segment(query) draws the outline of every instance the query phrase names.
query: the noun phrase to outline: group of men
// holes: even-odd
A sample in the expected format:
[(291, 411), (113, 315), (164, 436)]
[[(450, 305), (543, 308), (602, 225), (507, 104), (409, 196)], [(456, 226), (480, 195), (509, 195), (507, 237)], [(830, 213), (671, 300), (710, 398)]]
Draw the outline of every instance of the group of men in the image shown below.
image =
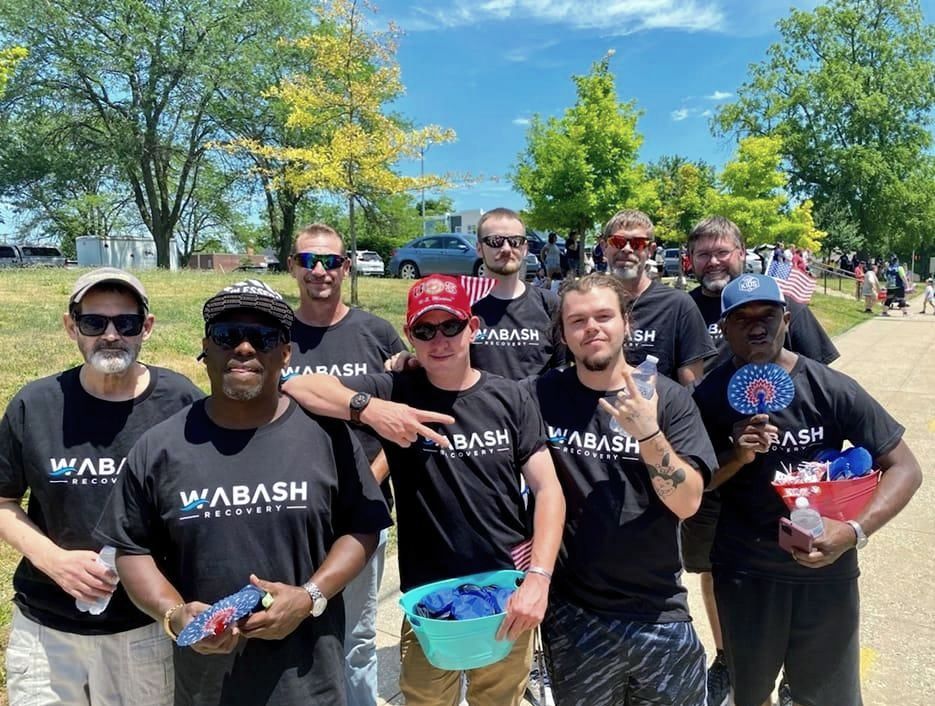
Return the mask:
[[(84, 357), (84, 365), (26, 385), (12, 400), (0, 425), (0, 536), (24, 556), (17, 572), (7, 675), (10, 704), (375, 704), (376, 696), (375, 611), (390, 504), (395, 500), (401, 589), (482, 571), (521, 567), (526, 577), (510, 600), (498, 638), (515, 641), (507, 659), (464, 675), (436, 668), (427, 659), (406, 620), (401, 627), (401, 688), (408, 704), (469, 704), (520, 704), (529, 677), (534, 631), (540, 625), (556, 704), (726, 704), (731, 692), (736, 706), (767, 704), (781, 669), (795, 705), (859, 705), (857, 549), (906, 504), (922, 480), (919, 465), (902, 439), (903, 429), (851, 379), (826, 367), (838, 354), (808, 309), (785, 300), (770, 277), (742, 274), (744, 243), (735, 225), (717, 216), (697, 224), (687, 246), (700, 286), (689, 295), (649, 278), (644, 265), (653, 239), (653, 223), (639, 211), (620, 211), (603, 229), (608, 272), (567, 280), (558, 294), (524, 285), (519, 275), (527, 250), (524, 223), (509, 209), (494, 209), (478, 223), (477, 250), (486, 267), (485, 281), (429, 274), (409, 289), (404, 330), (411, 355), (388, 322), (344, 304), (340, 292), (351, 265), (339, 233), (319, 223), (299, 232), (289, 264), (300, 293), (294, 312), (277, 292), (255, 279), (229, 286), (204, 303), (203, 358), (212, 389), (206, 398), (185, 378), (136, 359), (155, 322), (143, 284), (129, 273), (104, 268), (78, 278), (63, 323)], [(778, 547), (776, 525), (787, 512), (769, 484), (780, 463), (794, 465), (847, 441), (868, 448), (883, 473), (878, 492), (855, 522), (825, 521), (825, 532), (810, 554), (791, 555)], [(738, 365), (773, 362), (790, 372), (796, 392), (792, 406), (777, 414), (744, 417), (727, 406), (726, 385)], [(249, 582), (271, 595), (271, 606), (186, 649), (171, 644), (182, 629), (208, 605)], [(681, 572), (698, 570), (718, 650), (710, 669), (691, 622)], [(648, 354), (659, 359), (653, 396), (639, 394), (632, 371)], [(118, 548), (116, 575), (95, 561), (104, 544)], [(112, 596), (101, 615), (82, 613), (74, 603)]]

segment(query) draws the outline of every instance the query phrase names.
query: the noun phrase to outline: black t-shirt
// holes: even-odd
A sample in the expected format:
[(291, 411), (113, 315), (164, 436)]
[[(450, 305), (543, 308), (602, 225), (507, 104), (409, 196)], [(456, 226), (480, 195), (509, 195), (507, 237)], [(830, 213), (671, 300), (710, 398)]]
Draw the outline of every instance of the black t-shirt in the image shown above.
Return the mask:
[[(796, 395), (787, 409), (769, 414), (770, 420), (780, 431), (768, 453), (761, 454), (720, 487), (722, 507), (712, 554), (712, 564), (782, 580), (813, 582), (850, 579), (858, 575), (856, 550), (847, 552), (831, 565), (818, 569), (804, 567), (794, 562), (790, 553), (778, 547), (778, 524), (780, 517), (789, 517), (789, 511), (770, 484), (783, 463), (795, 467), (801, 462), (811, 460), (823, 449), (841, 449), (845, 440), (866, 448), (875, 459), (895, 448), (905, 430), (850, 377), (800, 355), (791, 373)], [(694, 395), (716, 451), (720, 453), (730, 449), (732, 425), (744, 417), (729, 406), (726, 392), (729, 381), (736, 369), (730, 361), (713, 370), (696, 389)]]
[[(788, 349), (822, 363), (829, 364), (839, 357), (838, 351), (808, 306), (793, 300), (788, 300), (787, 305), (791, 316), (784, 346)], [(705, 359), (705, 374), (732, 358), (729, 346), (721, 331), (719, 323), (721, 316), (721, 298), (704, 295), (701, 287), (696, 287), (689, 294), (700, 310), (705, 323), (717, 349), (717, 356)]]
[[(301, 585), (319, 568), (337, 537), (350, 533), (377, 533), (391, 522), (361, 446), (342, 423), (309, 415), (293, 402), (279, 418), (259, 429), (239, 430), (222, 428), (210, 421), (202, 400), (152, 429), (136, 443), (128, 456), (126, 468), (98, 524), (96, 536), (128, 554), (150, 555), (186, 602), (198, 600), (209, 604), (247, 585), (251, 573), (270, 581)], [(308, 704), (310, 696), (344, 693), (341, 665), (344, 613), (342, 600), (335, 598), (321, 617), (304, 621), (298, 630), (280, 641), (251, 640), (235, 655), (207, 658), (186, 648), (175, 651), (177, 683), (189, 684), (189, 675), (200, 672), (196, 694), (185, 694), (196, 703), (277, 704)], [(315, 703), (337, 703), (336, 697)]]
[[(654, 490), (636, 440), (622, 432), (611, 431), (611, 417), (598, 406), (601, 397), (613, 398), (617, 391), (599, 392), (581, 384), (573, 367), (522, 383), (533, 387), (547, 428), (548, 441), (566, 500), (566, 525), (552, 588), (566, 598), (589, 609), (624, 619), (654, 623), (690, 620), (685, 589), (680, 583), (681, 561), (678, 540), (679, 518), (666, 507)], [(701, 472), (706, 483), (717, 463), (701, 419), (688, 391), (673, 381), (660, 377), (657, 383), (659, 424), (676, 453)]]
[(544, 444), (544, 432), (540, 415), (528, 392), (514, 382), (483, 372), (475, 385), (460, 392), (443, 390), (432, 385), (422, 369), (344, 380), (350, 388), (423, 409), (446, 413), (456, 418), (454, 424), (435, 427), (451, 441), (450, 449), (443, 449), (423, 438), (406, 449), (390, 443), (384, 445), (396, 495), (401, 586), (404, 591), (427, 583), (486, 571), (515, 568), (509, 551), (532, 535), (532, 519), (524, 501), (521, 470), (532, 454)]
[(471, 343), (471, 361), (473, 367), (513, 380), (519, 380), (529, 376), (540, 374), (565, 362), (565, 348), (559, 336), (553, 329), (552, 321), (558, 306), (558, 296), (551, 291), (536, 287), (526, 286), (525, 293), (514, 299), (506, 300), (487, 295), (472, 306), (472, 313), (480, 318), (481, 324)]
[(678, 381), (677, 373), (679, 368), (696, 361), (715, 355), (716, 351), (698, 309), (685, 292), (663, 285), (656, 279), (634, 302), (630, 314), (630, 332), (625, 346), (627, 362), (634, 367), (644, 361), (647, 355), (655, 355), (659, 360), (657, 367), (659, 374)]
[[(398, 352), (404, 351), (405, 347), (391, 324), (379, 317), (359, 309), (350, 309), (338, 323), (328, 327), (311, 326), (295, 319), (292, 329), (292, 347), (290, 365), (284, 369), (283, 374), (327, 374), (341, 377), (370, 374), (382, 372), (384, 362)], [(353, 426), (353, 430), (371, 463), (381, 450), (380, 438), (369, 428)], [(384, 482), (381, 487), (388, 504), (392, 504), (392, 496), (388, 482)]]
[[(186, 377), (162, 368), (149, 366), (150, 384), (141, 396), (125, 402), (104, 401), (89, 394), (80, 384), (80, 366), (27, 384), (11, 401), (0, 424), (0, 497), (19, 498), (30, 490), (27, 514), (43, 534), (63, 549), (99, 551), (104, 544), (91, 535), (111, 490), (124, 469), (127, 452), (146, 430), (161, 422), (203, 395)], [(24, 557), (20, 562), (13, 577), (14, 601), (27, 618), (50, 628), (77, 634), (110, 634), (136, 628), (152, 621), (133, 606), (122, 586), (118, 586), (106, 610), (98, 616), (78, 611), (72, 597)]]

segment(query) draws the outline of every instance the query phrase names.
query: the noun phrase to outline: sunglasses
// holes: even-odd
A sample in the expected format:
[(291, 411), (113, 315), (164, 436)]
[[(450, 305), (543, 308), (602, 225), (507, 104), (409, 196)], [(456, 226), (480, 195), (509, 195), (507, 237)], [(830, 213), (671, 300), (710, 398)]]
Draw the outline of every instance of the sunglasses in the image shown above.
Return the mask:
[(523, 236), (493, 235), (494, 236), (486, 236), (481, 238), (481, 242), (491, 248), (496, 249), (500, 249), (507, 242), (512, 249), (516, 249), (520, 248), (527, 242), (527, 238)]
[(438, 330), (446, 337), (450, 338), (458, 335), (465, 329), (468, 323), (468, 319), (449, 319), (437, 324), (425, 323), (419, 323), (411, 327), (410, 331), (413, 337), (421, 341), (430, 341), (434, 339)]
[(629, 237), (622, 235), (613, 235), (608, 238), (609, 244), (618, 249), (622, 249), (628, 245), (634, 252), (641, 252), (650, 244), (650, 239), (643, 237)]
[(73, 314), (72, 317), (75, 322), (80, 333), (86, 336), (99, 336), (105, 333), (110, 323), (113, 323), (116, 332), (122, 337), (131, 337), (139, 335), (143, 329), (145, 318), (142, 314), (124, 314), (113, 316), (109, 316), (97, 314)]
[(207, 333), (208, 338), (221, 348), (228, 349), (234, 349), (245, 339), (258, 353), (268, 353), (286, 340), (283, 331), (277, 328), (260, 324), (217, 323), (210, 326)]
[(327, 254), (303, 253), (294, 254), (295, 261), (302, 267), (306, 269), (313, 270), (319, 262), (325, 270), (332, 270), (341, 267), (348, 258), (338, 254)]

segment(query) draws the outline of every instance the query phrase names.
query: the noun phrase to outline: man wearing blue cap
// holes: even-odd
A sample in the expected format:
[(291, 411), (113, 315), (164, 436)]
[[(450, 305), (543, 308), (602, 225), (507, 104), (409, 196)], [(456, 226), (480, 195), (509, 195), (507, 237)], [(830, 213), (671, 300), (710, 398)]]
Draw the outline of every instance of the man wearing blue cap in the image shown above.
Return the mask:
[[(768, 705), (777, 675), (783, 667), (794, 703), (848, 706), (861, 703), (859, 675), (859, 609), (857, 552), (871, 535), (903, 509), (922, 482), (919, 464), (902, 438), (904, 429), (851, 378), (783, 347), (790, 318), (783, 295), (772, 277), (748, 274), (733, 280), (723, 289), (721, 326), (733, 356), (711, 372), (694, 393), (720, 464), (709, 487), (721, 489), (722, 507), (712, 553), (715, 594), (721, 621), (736, 706)], [(813, 542), (813, 551), (788, 553), (778, 545), (778, 522), (788, 511), (771, 486), (776, 469), (813, 460), (823, 449), (841, 450), (844, 441), (866, 448), (883, 474), (877, 490), (859, 516), (845, 523), (824, 516), (824, 534)], [(747, 363), (779, 365), (789, 373), (796, 391), (792, 403), (781, 411), (745, 417), (728, 406), (727, 386), (736, 369)]]

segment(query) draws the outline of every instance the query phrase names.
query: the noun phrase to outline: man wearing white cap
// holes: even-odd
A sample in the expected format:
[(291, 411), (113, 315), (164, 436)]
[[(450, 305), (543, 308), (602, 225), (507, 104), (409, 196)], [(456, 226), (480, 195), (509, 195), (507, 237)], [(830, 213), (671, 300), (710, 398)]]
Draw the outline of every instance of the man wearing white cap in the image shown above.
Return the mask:
[[(152, 334), (154, 320), (144, 286), (134, 275), (114, 268), (100, 268), (79, 277), (71, 293), (63, 326), (85, 359), (82, 365), (27, 384), (11, 401), (0, 424), (0, 537), (24, 556), (15, 573), (12, 629), (6, 655), (9, 704), (167, 704), (172, 702), (171, 646), (156, 623), (134, 607), (113, 574), (95, 560), (102, 545), (91, 534), (109, 494), (122, 471), (130, 447), (148, 429), (202, 396), (199, 390), (184, 376), (137, 361), (141, 346)], [(97, 615), (78, 610), (76, 600), (85, 604), (110, 598), (106, 608)], [(30, 502), (25, 513), (19, 504), (28, 489)]]

